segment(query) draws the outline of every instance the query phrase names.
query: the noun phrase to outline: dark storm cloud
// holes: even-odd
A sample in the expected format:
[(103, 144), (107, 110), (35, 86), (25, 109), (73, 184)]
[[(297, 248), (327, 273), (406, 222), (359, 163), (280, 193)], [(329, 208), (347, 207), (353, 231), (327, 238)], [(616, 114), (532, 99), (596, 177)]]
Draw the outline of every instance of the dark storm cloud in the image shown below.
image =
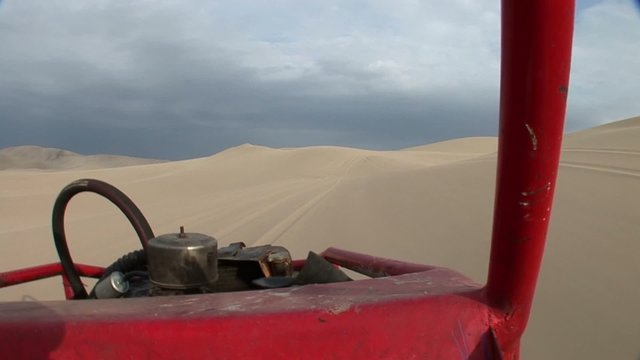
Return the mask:
[[(454, 1), (443, 12), (428, 3), (373, 4), (363, 12), (358, 10), (363, 4), (337, 2), (318, 8), (292, 2), (274, 6), (241, 2), (230, 4), (161, 1), (135, 3), (115, 1), (90, 3), (69, 0), (45, 2), (7, 1), (0, 9), (0, 147), (29, 144), (64, 148), (83, 153), (111, 153), (171, 159), (208, 155), (228, 147), (248, 142), (277, 147), (328, 144), (382, 149), (401, 148), (461, 136), (495, 135), (497, 126), (498, 66), (497, 5), (492, 2), (473, 3)], [(358, 12), (358, 21), (348, 22)]]
[[(385, 75), (360, 65), (357, 59), (330, 57), (316, 61), (312, 70), (304, 69), (292, 77), (286, 74), (290, 69), (277, 62), (272, 67), (240, 63), (251, 48), (236, 49), (223, 41), (204, 41), (202, 36), (194, 38), (165, 12), (153, 15), (136, 8), (133, 13), (119, 12), (117, 5), (99, 11), (93, 8), (17, 8), (10, 19), (4, 19), (2, 40), (13, 49), (13, 53), (0, 59), (3, 72), (0, 89), (0, 147), (28, 143), (65, 148), (86, 153), (106, 152), (175, 159), (212, 154), (225, 148), (247, 142), (276, 146), (292, 146), (328, 144), (386, 149), (415, 145), (457, 136), (495, 133), (495, 111), (484, 103), (471, 101), (473, 97), (384, 88)], [(17, 14), (39, 19), (35, 26), (27, 28), (27, 19), (16, 19)], [(495, 95), (486, 100), (495, 102)]]
[(218, 75), (211, 79), (204, 76), (192, 80), (170, 79), (157, 85), (161, 90), (136, 90), (117, 84), (105, 87), (99, 84), (69, 91), (55, 96), (23, 93), (12, 97), (0, 95), (11, 102), (3, 105), (3, 112), (17, 121), (2, 121), (0, 128), (3, 138), (52, 146), (66, 145), (74, 150), (133, 154), (166, 158), (180, 158), (210, 154), (231, 146), (249, 142), (273, 146), (297, 146), (319, 144), (330, 144), (384, 149), (411, 146), (452, 137), (494, 134), (495, 124), (495, 111), (484, 102), (474, 102), (456, 94), (416, 96), (378, 93), (365, 96), (343, 96), (339, 98), (316, 96), (300, 96), (308, 83), (296, 81), (285, 84), (270, 84), (248, 79), (248, 73), (225, 77)]

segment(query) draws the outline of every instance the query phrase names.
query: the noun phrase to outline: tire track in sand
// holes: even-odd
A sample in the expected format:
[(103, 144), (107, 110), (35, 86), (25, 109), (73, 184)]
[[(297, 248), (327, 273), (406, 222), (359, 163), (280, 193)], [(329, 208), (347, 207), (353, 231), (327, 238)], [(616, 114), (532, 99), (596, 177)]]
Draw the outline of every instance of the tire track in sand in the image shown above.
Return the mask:
[[(222, 228), (217, 232), (217, 236), (224, 237), (238, 229), (263, 216), (264, 216), (274, 209), (280, 206), (288, 201), (309, 191), (307, 188), (293, 191), (284, 196), (278, 196), (281, 194), (270, 194), (264, 198), (273, 197), (277, 199), (272, 202), (267, 206), (261, 207), (257, 210), (253, 211), (242, 217), (242, 219), (228, 226)], [(312, 187), (321, 186), (324, 184), (313, 183)], [(253, 242), (250, 244), (257, 244), (257, 242)]]
[(258, 238), (254, 245), (275, 244), (282, 236), (305, 216), (308, 212), (314, 208), (336, 188), (341, 184), (355, 165), (364, 160), (362, 157), (355, 157), (345, 161), (346, 169), (338, 178), (331, 180), (332, 184), (325, 190), (321, 192), (297, 208), (288, 216), (273, 226), (273, 227)]
[(621, 149), (605, 148), (589, 148), (571, 147), (567, 147), (562, 149), (563, 152), (577, 152), (596, 153), (615, 154), (636, 155), (640, 155), (640, 151), (628, 150)]
[(561, 167), (567, 167), (594, 171), (620, 175), (632, 177), (636, 177), (640, 178), (640, 171), (636, 171), (635, 169), (631, 169), (618, 167), (599, 166), (591, 164), (585, 164), (577, 162), (563, 161), (560, 164)]

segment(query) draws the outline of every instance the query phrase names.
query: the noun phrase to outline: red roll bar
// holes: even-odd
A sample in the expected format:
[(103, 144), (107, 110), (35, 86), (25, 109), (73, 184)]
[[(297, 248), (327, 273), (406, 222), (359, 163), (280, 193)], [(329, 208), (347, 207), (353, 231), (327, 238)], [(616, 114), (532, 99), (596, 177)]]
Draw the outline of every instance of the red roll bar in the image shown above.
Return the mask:
[(518, 341), (527, 323), (543, 253), (550, 216), (560, 154), (569, 78), (574, 17), (574, 0), (502, 0), (502, 44), (499, 147), (492, 245), (486, 294), (490, 304), (510, 314), (509, 326), (503, 326), (497, 336), (503, 346)]

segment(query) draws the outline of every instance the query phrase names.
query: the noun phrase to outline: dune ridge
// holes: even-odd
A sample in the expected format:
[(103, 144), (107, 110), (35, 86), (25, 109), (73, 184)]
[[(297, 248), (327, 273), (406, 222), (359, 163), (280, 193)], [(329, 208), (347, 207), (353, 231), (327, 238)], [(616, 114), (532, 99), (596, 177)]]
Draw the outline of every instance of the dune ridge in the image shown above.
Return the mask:
[(15, 169), (60, 170), (79, 169), (92, 169), (131, 166), (165, 162), (162, 160), (135, 158), (135, 157), (112, 155), (83, 155), (73, 152), (61, 149), (28, 145), (24, 145), (0, 149), (0, 170)]
[[(215, 236), (221, 245), (243, 240), (247, 245), (273, 243), (288, 247), (296, 258), (303, 258), (308, 250), (320, 251), (330, 246), (416, 262), (451, 267), (481, 283), (485, 282), (491, 234), (497, 143), (495, 138), (468, 138), (393, 151), (375, 151), (327, 146), (281, 149), (245, 144), (205, 158), (120, 168), (69, 169), (54, 172), (15, 169), (0, 171), (0, 252), (20, 256), (3, 256), (0, 270), (57, 261), (49, 230), (51, 207), (58, 191), (70, 181), (84, 177), (98, 178), (114, 184), (130, 196), (148, 218), (156, 234), (178, 231), (178, 227)], [(571, 359), (636, 358), (640, 353), (637, 337), (640, 332), (640, 288), (635, 285), (640, 274), (640, 241), (640, 141), (640, 117), (565, 135), (555, 204), (544, 261), (530, 324), (523, 341), (523, 359)], [(68, 206), (67, 225), (71, 251), (75, 261), (105, 265), (139, 245), (125, 219), (109, 204), (96, 196), (80, 195)], [(0, 290), (1, 300), (20, 300), (26, 296), (38, 299), (62, 298), (59, 278), (41, 282)]]

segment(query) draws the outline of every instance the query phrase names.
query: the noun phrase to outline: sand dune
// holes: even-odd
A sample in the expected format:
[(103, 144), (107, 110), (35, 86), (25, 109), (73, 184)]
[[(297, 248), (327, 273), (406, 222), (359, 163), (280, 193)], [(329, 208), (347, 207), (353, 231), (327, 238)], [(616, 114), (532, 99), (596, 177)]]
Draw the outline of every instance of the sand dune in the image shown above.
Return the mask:
[(164, 162), (160, 160), (135, 158), (134, 157), (110, 155), (83, 155), (69, 151), (60, 149), (35, 146), (17, 146), (0, 149), (0, 170), (11, 169), (33, 169), (46, 170), (81, 169), (107, 168), (138, 165)]
[[(0, 271), (57, 260), (50, 234), (50, 209), (59, 190), (71, 181), (84, 176), (108, 181), (129, 194), (148, 218), (157, 235), (176, 231), (181, 224), (191, 231), (212, 234), (223, 244), (241, 240), (248, 244), (276, 243), (288, 247), (296, 257), (304, 257), (308, 250), (321, 251), (329, 245), (389, 257), (454, 268), (483, 283), (487, 272), (495, 175), (496, 138), (467, 138), (395, 151), (375, 151), (335, 147), (273, 149), (249, 144), (235, 147), (209, 157), (183, 161), (105, 169), (73, 169), (51, 172), (14, 169), (0, 171)], [(636, 283), (640, 272), (640, 200), (640, 117), (566, 136), (553, 219), (531, 323), (523, 342), (524, 359), (610, 359), (637, 358), (640, 353), (638, 338), (640, 334), (640, 289)], [(68, 236), (75, 261), (106, 265), (125, 252), (138, 248), (133, 231), (112, 206), (96, 196), (82, 194), (70, 204), (67, 217)], [(59, 278), (43, 282), (0, 290), (0, 300), (62, 298)]]
[(497, 137), (469, 137), (467, 138), (462, 138), (449, 140), (436, 143), (430, 144), (407, 148), (402, 150), (430, 151), (433, 152), (479, 154), (492, 153), (497, 150)]

